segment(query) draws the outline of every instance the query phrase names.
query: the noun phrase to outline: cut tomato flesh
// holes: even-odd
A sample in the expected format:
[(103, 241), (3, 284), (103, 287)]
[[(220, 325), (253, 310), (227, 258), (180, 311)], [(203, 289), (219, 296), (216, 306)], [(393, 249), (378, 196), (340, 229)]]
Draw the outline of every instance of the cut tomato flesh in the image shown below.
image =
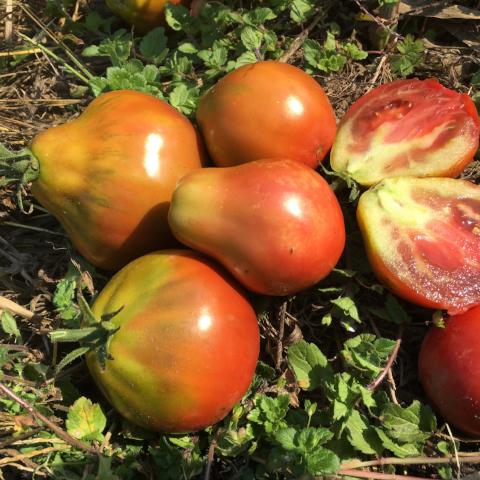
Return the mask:
[(374, 188), (364, 193), (360, 200), (357, 214), (372, 268), (381, 280), (396, 293), (408, 300), (423, 306), (446, 309), (451, 313), (460, 312), (480, 303), (480, 187), (467, 181), (442, 178), (423, 179), (419, 178), (396, 178), (385, 180)]
[(385, 178), (396, 176), (457, 176), (474, 156), (479, 144), (480, 124), (475, 106), (468, 95), (455, 92), (444, 87), (434, 79), (423, 80), (414, 79), (396, 81), (377, 88), (362, 97), (353, 104), (340, 123), (331, 154), (331, 164), (333, 169), (347, 175), (362, 185), (373, 185)]

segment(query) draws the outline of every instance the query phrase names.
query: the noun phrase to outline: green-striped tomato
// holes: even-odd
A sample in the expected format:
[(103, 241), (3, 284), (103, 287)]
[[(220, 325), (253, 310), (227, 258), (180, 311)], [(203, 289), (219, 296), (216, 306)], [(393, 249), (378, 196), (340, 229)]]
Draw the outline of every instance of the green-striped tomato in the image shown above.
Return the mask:
[(115, 275), (95, 301), (92, 310), (97, 319), (121, 309), (111, 322), (120, 327), (112, 336), (108, 346), (108, 352), (112, 358), (107, 360), (103, 370), (95, 352), (87, 356), (88, 366), (97, 384), (110, 402), (126, 419), (147, 429), (168, 432), (186, 432), (201, 429), (222, 419), (245, 393), (251, 383), (259, 351), (259, 331), (254, 310), (237, 285), (221, 268), (192, 251), (168, 250), (153, 253), (135, 260)]

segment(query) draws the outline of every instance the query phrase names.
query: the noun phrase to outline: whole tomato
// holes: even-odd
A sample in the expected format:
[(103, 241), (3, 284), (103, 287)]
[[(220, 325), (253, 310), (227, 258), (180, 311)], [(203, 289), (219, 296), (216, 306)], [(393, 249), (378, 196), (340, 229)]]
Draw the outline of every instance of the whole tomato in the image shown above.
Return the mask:
[(150, 251), (176, 245), (168, 227), (167, 214), (171, 195), (178, 180), (186, 173), (202, 166), (202, 150), (197, 133), (187, 118), (166, 103), (149, 95), (133, 91), (123, 90), (106, 93), (95, 99), (77, 119), (42, 132), (33, 141), (30, 148), (37, 170), (31, 189), (35, 198), (61, 222), (77, 250), (94, 265), (106, 269), (118, 269), (134, 258)]
[(169, 250), (151, 253), (132, 262), (115, 275), (96, 299), (91, 312), (98, 318), (120, 310), (111, 320), (119, 329), (112, 336), (108, 345), (109, 356), (103, 369), (96, 352), (87, 354), (87, 364), (94, 379), (106, 397), (119, 413), (132, 422), (146, 429), (177, 433), (199, 430), (222, 419), (246, 392), (252, 380), (259, 352), (259, 331), (255, 313), (245, 296), (228, 274), (197, 253), (178, 250)]
[(196, 116), (209, 152), (215, 164), (222, 167), (235, 165), (264, 158), (288, 158), (305, 164), (315, 168), (324, 158), (332, 145), (336, 130), (336, 120), (333, 110), (325, 93), (317, 82), (302, 70), (289, 64), (273, 61), (265, 61), (243, 66), (225, 76), (200, 99)]
[(190, 0), (106, 0), (107, 7), (115, 14), (130, 24), (134, 25), (140, 33), (144, 33), (156, 27), (165, 23), (165, 16), (164, 11), (167, 4), (178, 4), (182, 3), (186, 5), (190, 4)]
[(333, 169), (363, 185), (373, 185), (385, 178), (403, 176), (432, 177), (455, 177), (471, 162), (479, 146), (480, 124), (475, 104), (468, 95), (458, 93), (442, 86), (436, 79), (408, 79), (388, 83), (374, 89), (356, 101), (350, 108), (340, 122), (330, 158)]
[(459, 429), (478, 438), (480, 438), (480, 305), (462, 314), (446, 319), (445, 328), (432, 327), (424, 339), (419, 356), (419, 377), (425, 391), (433, 404), (447, 421)]
[(480, 303), (480, 187), (467, 181), (447, 178), (399, 178), (385, 180), (362, 195), (358, 205), (357, 216), (370, 263), (378, 278), (396, 294), (415, 304), (429, 308), (447, 309), (451, 314), (459, 313)]
[(183, 243), (213, 257), (228, 269), (244, 286), (253, 291), (267, 295), (290, 295), (313, 285), (330, 273), (341, 256), (345, 242), (345, 228), (341, 208), (330, 186), (317, 172), (303, 164), (290, 160), (266, 159), (226, 168), (206, 168), (192, 172), (181, 179), (174, 193), (169, 213), (169, 222), (173, 233)]

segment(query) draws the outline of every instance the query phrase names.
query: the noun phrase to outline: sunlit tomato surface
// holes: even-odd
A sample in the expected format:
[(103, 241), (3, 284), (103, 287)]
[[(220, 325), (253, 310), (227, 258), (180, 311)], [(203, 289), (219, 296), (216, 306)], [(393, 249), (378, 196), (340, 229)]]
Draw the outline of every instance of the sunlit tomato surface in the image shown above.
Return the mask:
[(124, 90), (107, 93), (95, 99), (78, 118), (68, 123), (46, 130), (34, 139), (30, 149), (39, 162), (39, 176), (32, 184), (32, 193), (63, 225), (74, 245), (92, 264), (105, 269), (117, 269), (144, 253), (176, 244), (168, 228), (167, 215), (171, 195), (178, 180), (186, 173), (202, 166), (201, 149), (197, 135), (189, 120), (166, 103), (147, 94)]
[(289, 160), (261, 160), (234, 167), (202, 169), (187, 175), (180, 182), (172, 198), (169, 220), (172, 231), (180, 241), (215, 258), (229, 270), (244, 286), (253, 291), (268, 295), (289, 295), (311, 286), (326, 276), (334, 267), (342, 253), (345, 242), (345, 230), (343, 217), (338, 201), (326, 181), (315, 171), (305, 165)]
[(480, 305), (462, 314), (451, 317), (446, 322), (445, 328), (432, 327), (426, 336), (422, 345), (419, 358), (419, 377), (424, 389), (432, 403), (450, 424), (467, 433), (476, 437), (480, 437)]
[(144, 33), (156, 27), (165, 23), (165, 8), (167, 4), (177, 4), (182, 3), (186, 5), (190, 4), (190, 0), (106, 0), (106, 4), (113, 13), (136, 27), (139, 32)]
[(330, 150), (336, 131), (336, 122), (333, 110), (326, 95), (318, 83), (303, 71), (289, 64), (272, 61), (265, 61), (244, 66), (226, 75), (201, 98), (197, 112), (197, 118), (209, 152), (216, 166), (231, 166), (264, 158), (289, 158), (315, 168)]
[(153, 253), (135, 260), (115, 275), (98, 297), (93, 306), (93, 312), (97, 319), (121, 309), (111, 320), (119, 329), (112, 337), (107, 350), (113, 359), (107, 360), (103, 371), (95, 352), (87, 356), (88, 366), (97, 384), (116, 410), (130, 421), (147, 429), (168, 432), (186, 432), (201, 429), (222, 419), (245, 393), (251, 383), (259, 351), (259, 331), (255, 313), (236, 283), (225, 271), (197, 253), (179, 250), (168, 250)]
[(451, 313), (458, 313), (480, 303), (480, 187), (467, 181), (445, 178), (420, 179), (416, 178), (394, 178), (385, 180), (362, 195), (358, 204), (357, 216), (371, 266), (381, 281), (395, 293), (413, 303), (426, 307), (446, 309)]
[(362, 185), (373, 185), (385, 178), (401, 176), (438, 177), (455, 177), (472, 161), (479, 144), (480, 125), (475, 105), (468, 95), (455, 92), (444, 87), (435, 79), (422, 80), (412, 79), (392, 82), (376, 88), (363, 96), (352, 105), (340, 123), (331, 154), (331, 165), (334, 170), (349, 176)]

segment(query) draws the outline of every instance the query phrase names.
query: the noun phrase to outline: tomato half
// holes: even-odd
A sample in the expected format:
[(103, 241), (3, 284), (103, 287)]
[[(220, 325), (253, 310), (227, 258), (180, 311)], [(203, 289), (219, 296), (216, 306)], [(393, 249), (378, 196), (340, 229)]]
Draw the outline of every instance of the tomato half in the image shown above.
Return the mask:
[(336, 122), (333, 110), (325, 93), (316, 81), (300, 69), (288, 64), (274, 61), (265, 61), (243, 66), (225, 76), (201, 98), (196, 116), (209, 152), (215, 164), (222, 167), (235, 165), (264, 158), (287, 158), (304, 163), (314, 168), (323, 160), (331, 147), (336, 130)]
[(140, 33), (144, 33), (156, 27), (165, 23), (165, 16), (164, 11), (167, 4), (177, 4), (182, 3), (187, 5), (191, 4), (189, 0), (106, 0), (107, 7), (116, 15), (120, 17), (127, 22), (135, 26)]
[(401, 176), (427, 177), (437, 176), (456, 177), (473, 158), (479, 146), (480, 124), (475, 105), (468, 95), (455, 92), (444, 87), (435, 79), (420, 80), (412, 79), (392, 82), (373, 89), (354, 103), (340, 122), (337, 135), (331, 153), (331, 165), (334, 170), (350, 177), (362, 185), (373, 185), (385, 178)]
[(447, 421), (461, 430), (476, 437), (480, 437), (480, 305), (465, 313), (447, 319), (445, 328), (432, 327), (426, 336), (422, 345), (419, 358), (419, 377), (425, 391), (433, 404)]
[(445, 178), (420, 179), (416, 178), (394, 178), (385, 180), (362, 195), (358, 204), (357, 216), (372, 269), (381, 281), (395, 293), (409, 301), (425, 307), (446, 309), (451, 313), (458, 313), (480, 303), (480, 187), (467, 181)]
[(167, 215), (171, 195), (178, 180), (189, 171), (202, 166), (202, 148), (197, 134), (189, 120), (165, 102), (147, 94), (126, 90), (106, 93), (96, 98), (76, 120), (41, 132), (32, 142), (31, 149), (39, 164), (39, 176), (32, 184), (32, 192), (38, 201), (61, 222), (75, 247), (94, 265), (106, 269), (118, 269), (136, 257), (159, 248), (171, 247), (176, 244), (168, 228)]
[(200, 169), (183, 177), (174, 193), (169, 213), (169, 222), (173, 233), (180, 241), (193, 248), (212, 256), (222, 264), (248, 289), (267, 295), (288, 295), (312, 286), (330, 273), (340, 258), (345, 244), (345, 228), (342, 212), (337, 199), (327, 183), (317, 172), (303, 164), (289, 160), (269, 159), (250, 162), (236, 167)]
[(147, 429), (168, 432), (187, 432), (201, 429), (222, 419), (245, 393), (252, 380), (259, 352), (259, 331), (255, 313), (236, 283), (221, 269), (195, 252), (173, 250), (156, 252), (135, 260), (115, 275), (100, 294), (91, 309), (98, 319), (121, 309), (111, 320), (120, 329), (112, 335), (107, 351), (111, 356), (103, 370), (96, 354), (92, 352), (87, 355), (87, 364), (94, 379), (106, 397), (119, 413), (132, 422)]

